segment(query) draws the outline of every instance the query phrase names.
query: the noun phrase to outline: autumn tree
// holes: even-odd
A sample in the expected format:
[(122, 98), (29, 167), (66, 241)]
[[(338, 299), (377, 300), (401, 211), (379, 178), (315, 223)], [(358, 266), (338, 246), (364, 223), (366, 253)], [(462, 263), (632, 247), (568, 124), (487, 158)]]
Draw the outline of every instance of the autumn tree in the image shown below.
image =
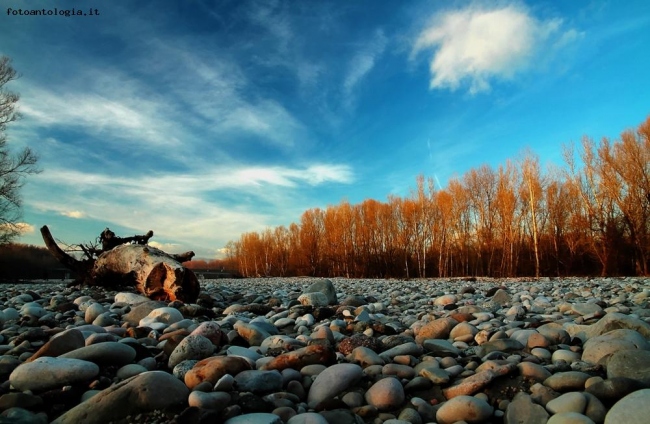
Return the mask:
[(571, 183), (580, 197), (582, 206), (582, 225), (588, 232), (587, 236), (588, 246), (591, 252), (598, 260), (601, 266), (601, 275), (608, 275), (611, 270), (611, 262), (614, 243), (614, 236), (617, 230), (615, 203), (605, 188), (600, 170), (602, 169), (596, 144), (592, 139), (584, 137), (582, 141), (582, 148), (580, 155), (583, 165), (583, 169), (578, 169), (575, 164), (574, 154), (572, 150), (566, 150), (564, 159), (567, 163)]
[(500, 166), (497, 173), (496, 201), (495, 206), (496, 231), (500, 246), (501, 253), (501, 257), (498, 275), (502, 277), (510, 277), (516, 275), (516, 271), (518, 263), (519, 245), (518, 241), (521, 227), (521, 209), (519, 205), (521, 201), (516, 189), (520, 184), (519, 180), (520, 174), (517, 169), (511, 161), (507, 161), (505, 166)]
[(621, 135), (621, 140), (613, 143), (606, 139), (602, 141), (598, 149), (598, 172), (602, 181), (603, 190), (607, 193), (607, 197), (613, 200), (621, 214), (633, 249), (636, 272), (643, 275), (648, 275), (648, 257), (650, 222), (650, 117), (635, 131), (626, 131)]
[(323, 227), (323, 212), (320, 208), (316, 208), (305, 211), (301, 217), (300, 234), (300, 253), (308, 271), (309, 275), (316, 276), (321, 266), (323, 237), (324, 232)]
[(526, 199), (529, 221), (529, 226), (531, 233), (535, 263), (535, 277), (540, 278), (539, 226), (538, 220), (541, 210), (541, 202), (543, 186), (543, 181), (540, 170), (539, 157), (528, 150), (521, 161), (522, 185), (522, 197)]
[(556, 172), (553, 178), (549, 180), (544, 190), (545, 204), (548, 216), (548, 239), (553, 252), (555, 273), (559, 277), (562, 273), (563, 264), (565, 253), (565, 234), (569, 227), (569, 220), (571, 213), (570, 207), (571, 203), (570, 195), (571, 191), (568, 183), (562, 180), (559, 172)]
[(492, 264), (495, 252), (494, 233), (496, 221), (496, 215), (497, 175), (490, 166), (484, 165), (476, 169), (472, 169), (464, 175), (463, 181), (466, 188), (470, 204), (470, 208), (472, 215), (472, 222), (475, 230), (477, 261), (477, 273), (483, 275), (490, 275), (492, 271)]
[(19, 220), (22, 216), (22, 201), (20, 190), (24, 184), (26, 176), (39, 172), (36, 166), (38, 159), (36, 154), (27, 146), (14, 154), (9, 148), (6, 130), (8, 124), (20, 118), (17, 108), (17, 103), (19, 99), (19, 95), (6, 89), (6, 84), (17, 78), (17, 73), (11, 64), (11, 60), (3, 55), (0, 59), (0, 244), (9, 242), (20, 234)]
[(453, 245), (454, 254), (450, 265), (453, 275), (467, 276), (472, 275), (472, 265), (471, 261), (472, 255), (472, 224), (469, 195), (467, 189), (460, 180), (454, 178), (449, 181), (447, 189), (453, 200), (451, 210), (452, 230), (454, 247)]

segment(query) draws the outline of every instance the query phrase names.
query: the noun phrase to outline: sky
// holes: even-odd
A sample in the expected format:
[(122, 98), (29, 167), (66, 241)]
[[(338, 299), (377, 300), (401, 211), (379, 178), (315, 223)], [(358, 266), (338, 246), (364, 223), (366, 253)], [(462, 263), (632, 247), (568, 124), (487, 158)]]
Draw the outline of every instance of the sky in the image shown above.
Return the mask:
[[(304, 210), (372, 198), (383, 201), (390, 195), (408, 196), (419, 174), (436, 179), (440, 187), (472, 168), (487, 164), (495, 168), (529, 148), (539, 156), (543, 165), (562, 164), (562, 145), (579, 142), (583, 136), (616, 138), (625, 130), (637, 127), (650, 113), (650, 3), (646, 0), (606, 1), (398, 1), (378, 0), (333, 1), (231, 0), (121, 1), (109, 0), (0, 0), (0, 55), (9, 56), (21, 77), (5, 87), (20, 94), (21, 120), (8, 127), (9, 145), (15, 150), (28, 146), (39, 154), (41, 174), (30, 176), (22, 190), (24, 205), (22, 243), (43, 245), (38, 228), (47, 224), (56, 238), (67, 244), (92, 242), (106, 226), (124, 236), (154, 231), (155, 245), (171, 252), (194, 250), (200, 259), (220, 257), (228, 240), (237, 240), (242, 233), (298, 222)], [(31, 9), (55, 13), (73, 10), (86, 16), (26, 15)]]

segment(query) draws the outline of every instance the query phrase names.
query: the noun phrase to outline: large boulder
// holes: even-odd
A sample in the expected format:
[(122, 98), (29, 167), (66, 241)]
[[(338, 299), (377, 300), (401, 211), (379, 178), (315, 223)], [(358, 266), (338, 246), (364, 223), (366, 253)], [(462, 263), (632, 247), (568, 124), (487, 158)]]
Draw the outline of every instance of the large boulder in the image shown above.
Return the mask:
[(334, 286), (332, 282), (328, 279), (324, 279), (316, 282), (310, 285), (303, 293), (311, 293), (318, 292), (322, 293), (327, 296), (327, 301), (329, 305), (336, 305), (338, 302), (336, 291)]

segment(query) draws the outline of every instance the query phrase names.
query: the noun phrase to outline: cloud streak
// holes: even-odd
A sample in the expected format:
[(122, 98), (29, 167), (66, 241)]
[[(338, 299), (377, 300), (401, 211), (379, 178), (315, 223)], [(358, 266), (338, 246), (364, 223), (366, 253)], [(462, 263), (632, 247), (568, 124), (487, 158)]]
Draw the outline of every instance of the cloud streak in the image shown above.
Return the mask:
[(412, 58), (424, 51), (434, 51), (430, 61), (430, 88), (456, 90), (463, 84), (468, 84), (470, 94), (490, 91), (492, 80), (509, 80), (532, 65), (533, 59), (547, 43), (561, 46), (575, 39), (576, 33), (573, 29), (563, 30), (563, 22), (559, 19), (539, 20), (523, 7), (513, 5), (492, 8), (477, 6), (470, 6), (464, 9), (444, 12), (436, 16), (417, 38), (412, 49)]
[[(300, 195), (301, 189), (329, 184), (348, 184), (354, 180), (353, 172), (347, 165), (313, 164), (305, 167), (232, 167), (215, 170), (199, 170), (195, 173), (143, 175), (138, 179), (74, 170), (51, 169), (35, 177), (30, 198), (39, 200), (30, 202), (31, 206), (40, 211), (70, 217), (102, 221), (107, 225), (118, 225), (138, 231), (151, 228), (168, 243), (175, 243), (177, 251), (193, 249), (215, 253), (222, 243), (215, 245), (214, 239), (237, 239), (243, 231), (261, 230), (267, 226), (296, 221), (295, 208), (305, 209), (311, 206)], [(270, 205), (270, 209), (264, 209), (263, 204)], [(249, 208), (251, 203), (257, 205), (254, 209)]]
[(377, 30), (372, 40), (355, 54), (349, 64), (348, 72), (343, 83), (343, 90), (345, 94), (346, 102), (346, 106), (349, 108), (353, 107), (354, 99), (353, 95), (356, 88), (361, 82), (371, 71), (374, 67), (386, 48), (388, 39), (382, 30)]

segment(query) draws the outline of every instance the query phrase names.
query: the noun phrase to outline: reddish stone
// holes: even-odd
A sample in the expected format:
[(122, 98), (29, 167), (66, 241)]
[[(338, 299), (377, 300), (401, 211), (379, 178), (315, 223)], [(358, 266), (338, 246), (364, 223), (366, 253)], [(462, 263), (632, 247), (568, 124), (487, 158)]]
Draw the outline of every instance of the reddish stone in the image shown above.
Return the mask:
[(189, 389), (193, 389), (197, 385), (205, 381), (207, 381), (214, 385), (220, 378), (227, 374), (234, 376), (242, 371), (252, 369), (250, 363), (245, 359), (241, 357), (229, 356), (216, 356), (204, 359), (198, 362), (191, 370), (187, 372), (184, 379), (185, 383)]

